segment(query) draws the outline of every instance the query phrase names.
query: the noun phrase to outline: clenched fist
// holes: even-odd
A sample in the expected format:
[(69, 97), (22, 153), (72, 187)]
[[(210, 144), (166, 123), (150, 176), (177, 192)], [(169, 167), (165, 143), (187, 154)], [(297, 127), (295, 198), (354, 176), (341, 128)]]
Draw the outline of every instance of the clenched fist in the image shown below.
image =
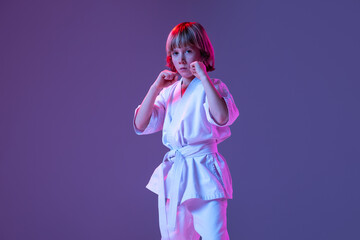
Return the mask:
[(195, 61), (190, 64), (190, 70), (193, 75), (197, 78), (200, 79), (206, 77), (207, 77), (206, 67), (203, 62)]
[(155, 87), (160, 90), (173, 84), (178, 80), (178, 76), (176, 72), (174, 72), (167, 70), (163, 70), (159, 75), (155, 81), (154, 84)]

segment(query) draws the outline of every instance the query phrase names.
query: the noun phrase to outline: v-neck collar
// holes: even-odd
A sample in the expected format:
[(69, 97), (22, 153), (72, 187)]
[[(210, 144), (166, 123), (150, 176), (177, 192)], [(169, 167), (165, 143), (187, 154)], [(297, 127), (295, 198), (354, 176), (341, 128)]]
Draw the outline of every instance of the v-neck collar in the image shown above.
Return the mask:
[(199, 79), (198, 80), (195, 76), (195, 78), (191, 80), (186, 89), (184, 92), (184, 94), (182, 93), (182, 89), (183, 79), (181, 78), (180, 82), (179, 86), (180, 84), (180, 94), (181, 98), (185, 98), (183, 97), (189, 94), (186, 93), (189, 92), (189, 91), (193, 84), (194, 85), (196, 84), (193, 82), (197, 82)]
[[(183, 96), (181, 96), (181, 87), (182, 79), (179, 80), (177, 86), (175, 87), (173, 103), (171, 108), (170, 121), (169, 126), (167, 132), (169, 136), (176, 133), (169, 129), (173, 129), (174, 131), (179, 128), (184, 116), (186, 116), (187, 109), (186, 111), (186, 109), (190, 107), (193, 102), (189, 100), (196, 89), (198, 84), (199, 84), (200, 80), (196, 78), (194, 78), (189, 84)], [(175, 116), (177, 117), (172, 117)]]

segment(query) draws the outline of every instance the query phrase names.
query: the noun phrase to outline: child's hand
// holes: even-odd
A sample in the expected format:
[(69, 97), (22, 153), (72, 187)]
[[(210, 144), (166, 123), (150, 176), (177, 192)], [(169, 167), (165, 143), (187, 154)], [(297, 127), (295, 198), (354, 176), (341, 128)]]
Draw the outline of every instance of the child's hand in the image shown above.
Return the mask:
[(155, 81), (154, 85), (155, 85), (156, 88), (160, 90), (173, 84), (178, 80), (178, 76), (176, 72), (172, 72), (168, 70), (165, 70), (161, 72)]
[(203, 62), (195, 61), (190, 64), (190, 70), (193, 75), (197, 78), (200, 79), (206, 77), (207, 77), (206, 67)]

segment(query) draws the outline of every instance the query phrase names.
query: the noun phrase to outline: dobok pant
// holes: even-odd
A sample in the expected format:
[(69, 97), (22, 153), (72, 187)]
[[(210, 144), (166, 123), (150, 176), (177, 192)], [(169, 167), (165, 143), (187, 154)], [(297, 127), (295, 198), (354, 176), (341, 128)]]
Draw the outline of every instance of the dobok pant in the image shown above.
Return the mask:
[[(199, 240), (201, 235), (202, 240), (228, 240), (229, 236), (227, 230), (226, 215), (227, 199), (217, 199), (205, 201), (205, 200), (194, 198), (186, 201), (179, 205), (177, 209), (175, 229), (167, 228), (168, 237), (162, 236), (162, 240)], [(166, 204), (166, 213), (168, 218), (169, 210), (169, 206), (171, 200), (167, 199)]]

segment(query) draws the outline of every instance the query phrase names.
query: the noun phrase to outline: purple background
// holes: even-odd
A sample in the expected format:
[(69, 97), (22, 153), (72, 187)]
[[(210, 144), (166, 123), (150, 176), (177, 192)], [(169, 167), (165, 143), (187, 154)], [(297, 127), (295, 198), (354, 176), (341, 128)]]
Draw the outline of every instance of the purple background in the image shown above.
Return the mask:
[(359, 68), (360, 64), (359, 1), (280, 1), (183, 1), (112, 1), (0, 1), (0, 240), (159, 239), (156, 195), (144, 188), (167, 149), (161, 145), (161, 133), (138, 137), (133, 131), (132, 120), (135, 107), (140, 104), (149, 87), (165, 65), (165, 41), (170, 30), (177, 24), (184, 21), (199, 21), (206, 29), (215, 49), (217, 70), (211, 73), (212, 77), (220, 78), (229, 86), (240, 111), (240, 117), (232, 127), (232, 137), (220, 145), (220, 151), (228, 161), (232, 174), (235, 194), (228, 207), (228, 226), (231, 239), (261, 240), (360, 239), (359, 146)]

